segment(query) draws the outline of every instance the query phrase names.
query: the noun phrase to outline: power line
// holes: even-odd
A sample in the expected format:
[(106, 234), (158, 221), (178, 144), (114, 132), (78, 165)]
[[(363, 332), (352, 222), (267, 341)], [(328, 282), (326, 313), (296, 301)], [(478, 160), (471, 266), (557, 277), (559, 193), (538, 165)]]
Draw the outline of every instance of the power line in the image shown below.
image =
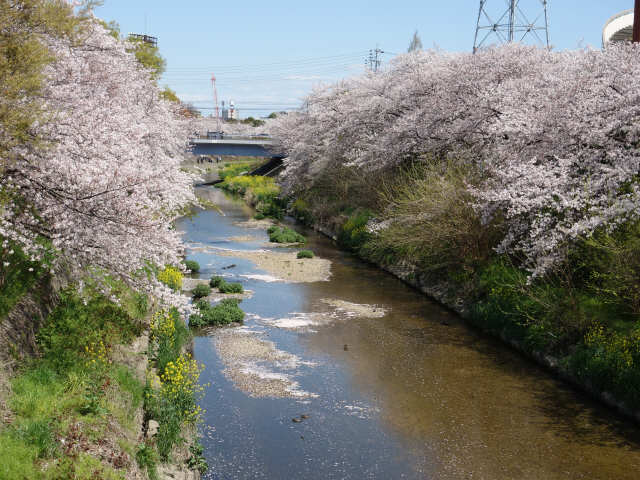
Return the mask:
[[(251, 69), (247, 68), (246, 70), (231, 73), (227, 72), (217, 73), (218, 77), (233, 78), (240, 78), (248, 76), (263, 75), (279, 75), (289, 73), (293, 74), (297, 73), (321, 71), (334, 68), (355, 65), (359, 64), (360, 57), (353, 57), (353, 58), (335, 62), (311, 65), (301, 65), (271, 70)], [(169, 72), (164, 74), (165, 77), (176, 78), (187, 78), (200, 75), (205, 75), (209, 72), (203, 71), (192, 72)]]
[(348, 57), (353, 58), (359, 58), (367, 51), (360, 51), (351, 53), (320, 57), (314, 57), (291, 60), (285, 60), (276, 62), (260, 64), (230, 65), (205, 66), (193, 67), (178, 67), (168, 68), (166, 72), (194, 72), (215, 70), (225, 73), (230, 73), (233, 71), (246, 71), (247, 69), (258, 68), (264, 69), (269, 68), (275, 68), (280, 69), (288, 65), (295, 67), (302, 65), (335, 61), (335, 60)]

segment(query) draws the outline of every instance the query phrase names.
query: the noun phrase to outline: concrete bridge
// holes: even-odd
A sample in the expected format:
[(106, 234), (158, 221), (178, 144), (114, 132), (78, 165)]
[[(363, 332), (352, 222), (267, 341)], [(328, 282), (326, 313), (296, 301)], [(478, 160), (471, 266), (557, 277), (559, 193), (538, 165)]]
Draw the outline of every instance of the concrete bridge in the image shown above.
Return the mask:
[(273, 148), (276, 143), (271, 137), (263, 136), (246, 136), (224, 135), (217, 132), (209, 132), (208, 136), (203, 136), (195, 137), (190, 139), (190, 144), (192, 148), (192, 153), (196, 155), (221, 156), (245, 156), (275, 158), (284, 158), (283, 154), (277, 152)]

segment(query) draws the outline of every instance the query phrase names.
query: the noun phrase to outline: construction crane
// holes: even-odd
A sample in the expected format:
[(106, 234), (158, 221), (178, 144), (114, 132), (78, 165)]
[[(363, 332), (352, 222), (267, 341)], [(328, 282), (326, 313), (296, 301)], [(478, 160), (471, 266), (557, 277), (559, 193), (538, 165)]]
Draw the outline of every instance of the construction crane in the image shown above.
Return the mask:
[(215, 110), (216, 122), (216, 127), (218, 132), (221, 132), (220, 116), (219, 114), (218, 99), (216, 85), (216, 79), (214, 74), (212, 74), (211, 80), (212, 84), (214, 99)]

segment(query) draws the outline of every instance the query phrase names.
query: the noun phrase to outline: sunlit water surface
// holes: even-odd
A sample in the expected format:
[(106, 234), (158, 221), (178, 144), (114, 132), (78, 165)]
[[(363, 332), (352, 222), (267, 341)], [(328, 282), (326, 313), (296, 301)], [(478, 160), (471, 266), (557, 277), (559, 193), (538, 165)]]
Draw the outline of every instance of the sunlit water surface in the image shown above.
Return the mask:
[[(195, 338), (195, 356), (205, 367), (201, 380), (208, 385), (200, 405), (206, 410), (202, 432), (206, 458), (211, 468), (204, 479), (536, 479), (640, 479), (640, 436), (637, 428), (576, 392), (498, 342), (467, 327), (456, 316), (390, 276), (337, 249), (329, 240), (310, 231), (304, 231), (315, 254), (332, 261), (330, 281), (298, 284), (268, 281), (272, 278), (246, 260), (219, 255), (214, 248), (242, 250), (268, 248), (266, 231), (235, 225), (252, 217), (251, 209), (210, 187), (199, 189), (199, 193), (214, 201), (220, 210), (205, 210), (177, 224), (190, 248), (187, 255), (201, 264), (200, 278), (222, 273), (231, 281), (239, 281), (254, 294), (240, 305), (248, 314), (243, 331), (252, 338), (273, 343), (274, 350), (295, 360), (285, 365), (260, 365), (263, 377), (285, 378), (296, 384), (291, 397), (253, 397), (235, 383), (227, 373), (234, 360), (220, 357), (216, 342), (224, 342), (228, 329), (212, 330)], [(387, 313), (370, 317), (345, 314), (325, 302), (329, 299), (377, 306)], [(304, 324), (317, 313), (323, 322)]]

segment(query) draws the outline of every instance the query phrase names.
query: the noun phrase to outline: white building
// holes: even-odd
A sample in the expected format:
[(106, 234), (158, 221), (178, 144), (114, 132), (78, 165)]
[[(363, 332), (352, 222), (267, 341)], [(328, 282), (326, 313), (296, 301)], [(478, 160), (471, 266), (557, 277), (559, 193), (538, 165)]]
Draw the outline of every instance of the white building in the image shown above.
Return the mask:
[(603, 47), (606, 47), (608, 43), (622, 41), (631, 41), (632, 39), (634, 18), (634, 10), (630, 9), (621, 12), (611, 17), (605, 24), (603, 29), (602, 40)]
[(238, 119), (238, 112), (236, 108), (235, 109), (235, 104), (233, 100), (232, 99), (229, 103), (229, 107), (227, 108), (224, 101), (222, 101), (222, 109), (221, 114), (222, 120), (226, 121), (232, 119)]

